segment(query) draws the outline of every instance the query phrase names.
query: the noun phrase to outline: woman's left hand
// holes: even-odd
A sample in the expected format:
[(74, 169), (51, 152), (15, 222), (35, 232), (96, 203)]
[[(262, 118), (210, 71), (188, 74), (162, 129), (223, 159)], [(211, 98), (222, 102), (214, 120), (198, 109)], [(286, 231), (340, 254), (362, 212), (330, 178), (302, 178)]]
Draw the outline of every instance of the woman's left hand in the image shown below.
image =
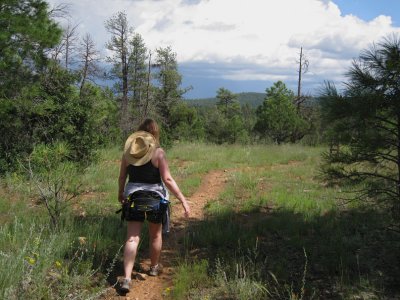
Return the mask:
[(182, 205), (184, 209), (184, 214), (186, 218), (189, 218), (190, 216), (190, 208), (187, 202), (186, 201), (182, 203)]

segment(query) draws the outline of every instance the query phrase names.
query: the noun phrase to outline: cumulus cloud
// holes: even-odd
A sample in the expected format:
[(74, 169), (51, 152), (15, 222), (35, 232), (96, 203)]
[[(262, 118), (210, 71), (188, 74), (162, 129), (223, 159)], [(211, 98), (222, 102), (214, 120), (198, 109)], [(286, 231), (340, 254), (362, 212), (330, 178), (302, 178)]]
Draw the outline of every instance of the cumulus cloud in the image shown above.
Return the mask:
[[(91, 33), (102, 47), (109, 38), (103, 24), (114, 12), (125, 11), (131, 24), (137, 32), (141, 34), (149, 48), (170, 46), (177, 53), (179, 62), (183, 64), (196, 63), (207, 64), (210, 69), (215, 65), (222, 69), (209, 74), (232, 80), (294, 79), (297, 75), (296, 64), (301, 46), (310, 63), (310, 70), (305, 79), (327, 77), (324, 79), (339, 79), (349, 66), (352, 59), (358, 56), (359, 52), (372, 43), (393, 32), (400, 32), (400, 28), (393, 27), (391, 17), (381, 15), (370, 21), (363, 20), (353, 15), (343, 15), (333, 0), (248, 0), (244, 1), (236, 0), (106, 0), (69, 0), (73, 8), (72, 14), (81, 24), (82, 29)], [(51, 0), (52, 5), (66, 0)], [(234, 68), (222, 68), (223, 65), (234, 65)]]

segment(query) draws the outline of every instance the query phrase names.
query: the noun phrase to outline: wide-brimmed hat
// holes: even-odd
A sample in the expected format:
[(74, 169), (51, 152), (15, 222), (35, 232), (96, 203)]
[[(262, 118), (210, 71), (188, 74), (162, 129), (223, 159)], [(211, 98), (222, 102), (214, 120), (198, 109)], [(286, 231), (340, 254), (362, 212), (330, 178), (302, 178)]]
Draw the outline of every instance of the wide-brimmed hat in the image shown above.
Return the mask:
[(145, 164), (151, 160), (153, 154), (157, 147), (156, 139), (151, 133), (144, 131), (137, 131), (128, 137), (125, 144), (124, 151), (124, 156), (127, 162), (135, 166), (140, 166)]

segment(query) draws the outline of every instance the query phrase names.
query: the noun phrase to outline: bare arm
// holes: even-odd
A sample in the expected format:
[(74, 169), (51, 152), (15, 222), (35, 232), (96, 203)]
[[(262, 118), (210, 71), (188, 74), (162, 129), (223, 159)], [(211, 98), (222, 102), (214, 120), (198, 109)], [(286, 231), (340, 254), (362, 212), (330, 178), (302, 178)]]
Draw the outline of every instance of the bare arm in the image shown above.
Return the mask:
[(165, 152), (160, 148), (159, 148), (156, 153), (158, 165), (159, 171), (160, 169), (160, 174), (163, 181), (167, 187), (176, 197), (181, 203), (185, 211), (185, 216), (189, 218), (190, 212), (190, 208), (187, 202), (185, 197), (180, 190), (177, 184), (171, 175), (170, 172), (167, 160), (165, 154)]
[(125, 199), (124, 198), (123, 194), (127, 176), (127, 163), (123, 155), (121, 159), (120, 171), (118, 181), (118, 198), (119, 202), (123, 203)]

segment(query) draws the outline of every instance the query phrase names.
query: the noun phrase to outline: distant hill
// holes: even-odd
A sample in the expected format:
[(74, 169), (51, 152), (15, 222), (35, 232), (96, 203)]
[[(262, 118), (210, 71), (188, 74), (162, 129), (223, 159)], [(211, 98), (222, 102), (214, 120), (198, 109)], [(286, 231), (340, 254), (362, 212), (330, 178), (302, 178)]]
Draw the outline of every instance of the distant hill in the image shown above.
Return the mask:
[[(252, 107), (256, 108), (257, 107), (262, 104), (263, 101), (265, 97), (265, 93), (248, 92), (245, 92), (236, 94), (237, 95), (237, 99), (241, 105), (245, 105), (247, 103)], [(216, 104), (217, 100), (217, 98), (213, 97), (215, 98), (206, 98), (192, 99), (188, 99), (184, 100), (190, 105), (199, 106), (211, 106)]]

